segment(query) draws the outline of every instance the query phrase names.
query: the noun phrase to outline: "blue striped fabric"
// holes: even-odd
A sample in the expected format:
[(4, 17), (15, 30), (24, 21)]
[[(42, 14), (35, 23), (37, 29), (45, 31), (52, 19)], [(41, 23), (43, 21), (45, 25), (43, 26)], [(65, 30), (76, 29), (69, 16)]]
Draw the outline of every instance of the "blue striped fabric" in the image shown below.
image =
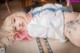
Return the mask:
[(40, 11), (32, 12), (32, 14), (33, 16), (42, 12), (46, 10), (54, 11), (58, 11), (61, 10), (65, 12), (72, 12), (72, 11), (66, 8), (62, 7), (56, 9), (52, 8), (46, 8)]
[(63, 10), (61, 11), (68, 12), (72, 12), (72, 11), (66, 8), (62, 7), (58, 8), (57, 7), (56, 11)]
[(55, 9), (53, 8), (46, 8), (40, 11), (32, 12), (32, 14), (33, 16), (42, 12), (46, 10), (55, 11)]

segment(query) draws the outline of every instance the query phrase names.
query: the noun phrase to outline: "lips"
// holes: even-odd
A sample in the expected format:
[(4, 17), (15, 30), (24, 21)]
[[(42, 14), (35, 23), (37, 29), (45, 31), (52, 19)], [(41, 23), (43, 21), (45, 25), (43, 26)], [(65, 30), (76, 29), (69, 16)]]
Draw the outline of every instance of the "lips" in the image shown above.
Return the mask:
[(19, 27), (24, 27), (25, 25), (25, 21), (24, 23), (23, 21), (19, 23)]

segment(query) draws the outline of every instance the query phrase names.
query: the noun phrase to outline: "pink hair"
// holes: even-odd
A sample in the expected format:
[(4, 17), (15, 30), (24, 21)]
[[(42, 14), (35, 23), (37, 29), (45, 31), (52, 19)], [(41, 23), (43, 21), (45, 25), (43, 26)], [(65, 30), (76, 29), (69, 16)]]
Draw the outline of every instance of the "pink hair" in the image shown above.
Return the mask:
[(24, 31), (18, 31), (16, 32), (14, 37), (14, 41), (27, 39), (27, 40), (31, 40), (31, 37), (29, 35), (27, 30), (22, 30)]

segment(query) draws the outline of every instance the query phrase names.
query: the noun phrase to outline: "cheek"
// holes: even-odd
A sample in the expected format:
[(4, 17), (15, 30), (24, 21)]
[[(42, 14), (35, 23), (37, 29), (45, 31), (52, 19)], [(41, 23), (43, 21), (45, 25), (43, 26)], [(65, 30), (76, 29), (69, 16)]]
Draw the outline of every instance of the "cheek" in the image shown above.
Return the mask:
[(27, 23), (25, 20), (22, 20), (21, 25), (23, 27), (25, 27)]

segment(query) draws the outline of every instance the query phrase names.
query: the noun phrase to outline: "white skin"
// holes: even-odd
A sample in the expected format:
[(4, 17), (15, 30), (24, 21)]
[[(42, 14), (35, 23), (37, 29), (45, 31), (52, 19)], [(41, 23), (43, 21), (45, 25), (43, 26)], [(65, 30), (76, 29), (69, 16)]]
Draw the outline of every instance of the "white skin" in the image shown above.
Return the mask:
[[(14, 29), (17, 31), (25, 29), (25, 28), (30, 21), (31, 21), (32, 17), (32, 16), (29, 12), (29, 14), (20, 13), (20, 12), (15, 16), (11, 16), (11, 18), (6, 20), (11, 20), (11, 23)], [(64, 12), (63, 15), (64, 13), (65, 26), (65, 28), (64, 33), (67, 38), (75, 45), (79, 47), (80, 47), (80, 37), (79, 39), (80, 35), (78, 32), (79, 35), (76, 34), (76, 36), (74, 35), (69, 35), (69, 34), (67, 31), (68, 26), (67, 28), (66, 24), (68, 22), (73, 21), (77, 18), (78, 14), (79, 13), (75, 13), (71, 12), (72, 13), (68, 12)], [(75, 38), (76, 37), (78, 38)]]

